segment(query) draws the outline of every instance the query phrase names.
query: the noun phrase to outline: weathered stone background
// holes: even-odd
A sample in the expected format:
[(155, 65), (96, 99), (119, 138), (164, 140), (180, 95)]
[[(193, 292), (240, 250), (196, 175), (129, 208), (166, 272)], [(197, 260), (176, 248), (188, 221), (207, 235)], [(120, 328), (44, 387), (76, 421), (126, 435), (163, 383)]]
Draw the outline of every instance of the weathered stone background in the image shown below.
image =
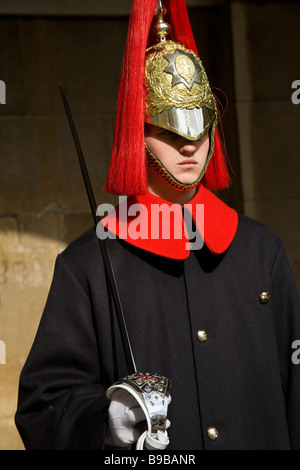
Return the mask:
[[(0, 387), (0, 449), (24, 449), (14, 425), (19, 373), (32, 343), (49, 289), (56, 255), (74, 238), (93, 224), (73, 143), (56, 84), (61, 81), (67, 93), (81, 141), (98, 203), (116, 201), (101, 190), (108, 168), (122, 55), (127, 29), (130, 1), (61, 0), (49, 2), (42, 0), (0, 0), (0, 79), (6, 83), (6, 105), (0, 105), (0, 195), (0, 363)], [(235, 175), (232, 188), (220, 196), (233, 207), (267, 224), (284, 242), (294, 271), (296, 282), (300, 287), (299, 209), (300, 143), (299, 139), (300, 107), (291, 103), (292, 81), (300, 79), (299, 45), (300, 41), (300, 5), (298, 1), (191, 1), (187, 2), (199, 50), (212, 84), (222, 89), (228, 95), (229, 105), (224, 125), (228, 150)]]

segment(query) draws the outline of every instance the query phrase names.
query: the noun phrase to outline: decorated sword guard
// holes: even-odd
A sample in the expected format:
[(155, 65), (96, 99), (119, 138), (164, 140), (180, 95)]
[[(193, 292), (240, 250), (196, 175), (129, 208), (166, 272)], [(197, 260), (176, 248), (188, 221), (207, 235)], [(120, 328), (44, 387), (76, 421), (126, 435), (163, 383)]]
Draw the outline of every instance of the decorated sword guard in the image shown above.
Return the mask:
[(126, 376), (109, 387), (106, 393), (107, 397), (111, 399), (113, 393), (116, 389), (121, 388), (129, 392), (137, 401), (141, 407), (145, 415), (148, 429), (142, 433), (136, 444), (136, 449), (141, 450), (145, 449), (150, 450), (163, 450), (169, 445), (169, 438), (166, 430), (168, 405), (170, 401), (170, 391), (171, 383), (169, 379), (163, 376), (156, 374), (152, 374), (148, 373), (134, 373)]

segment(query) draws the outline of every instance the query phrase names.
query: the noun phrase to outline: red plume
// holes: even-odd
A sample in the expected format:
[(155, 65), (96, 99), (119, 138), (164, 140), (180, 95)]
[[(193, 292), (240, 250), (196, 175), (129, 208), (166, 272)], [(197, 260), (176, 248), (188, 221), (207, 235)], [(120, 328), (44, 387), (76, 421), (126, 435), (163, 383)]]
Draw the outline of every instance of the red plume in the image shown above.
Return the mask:
[(192, 50), (198, 55), (197, 47), (195, 41), (190, 22), (185, 0), (164, 0), (163, 2), (167, 10), (166, 20), (171, 26), (170, 39), (180, 43), (188, 49)]
[(156, 6), (157, 0), (133, 0), (126, 43), (122, 74), (117, 107), (115, 129), (110, 167), (104, 190), (117, 195), (123, 194), (130, 195), (135, 195), (147, 192), (147, 185), (144, 138), (144, 95), (143, 86), (144, 60), (148, 37)]

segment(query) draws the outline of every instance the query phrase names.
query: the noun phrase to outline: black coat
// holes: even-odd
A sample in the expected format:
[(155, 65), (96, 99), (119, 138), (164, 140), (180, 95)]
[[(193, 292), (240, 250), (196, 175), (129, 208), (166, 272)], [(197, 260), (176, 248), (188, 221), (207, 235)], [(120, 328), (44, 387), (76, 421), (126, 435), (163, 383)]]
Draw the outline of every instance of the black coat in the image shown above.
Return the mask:
[[(221, 255), (212, 254), (205, 245), (201, 250), (192, 252), (186, 260), (175, 260), (151, 254), (120, 240), (109, 240), (109, 247), (138, 371), (160, 373), (172, 380), (171, 400), (168, 417), (171, 421), (169, 449), (300, 449), (300, 366), (291, 361), (293, 340), (300, 339), (300, 321), (298, 300), (288, 261), (280, 240), (263, 225), (241, 215), (236, 235), (230, 247)], [(57, 259), (53, 282), (34, 344), (21, 375), (16, 423), (27, 449), (102, 449), (104, 426), (108, 403), (104, 392), (115, 380), (127, 374), (117, 321), (110, 318), (110, 305), (98, 240), (93, 228), (73, 242)], [(220, 434), (215, 441), (208, 437), (207, 428), (215, 426)], [(258, 296), (265, 291), (272, 295), (267, 303), (261, 303)], [(205, 342), (198, 339), (198, 330), (204, 330), (207, 335)]]

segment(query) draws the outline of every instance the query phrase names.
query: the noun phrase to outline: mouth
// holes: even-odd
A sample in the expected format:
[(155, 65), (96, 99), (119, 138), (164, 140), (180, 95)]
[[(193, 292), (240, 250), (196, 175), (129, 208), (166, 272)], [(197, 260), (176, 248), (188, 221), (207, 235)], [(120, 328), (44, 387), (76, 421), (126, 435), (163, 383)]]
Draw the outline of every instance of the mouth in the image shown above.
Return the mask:
[(192, 167), (198, 164), (197, 163), (194, 159), (187, 159), (179, 163), (179, 166), (184, 167)]

